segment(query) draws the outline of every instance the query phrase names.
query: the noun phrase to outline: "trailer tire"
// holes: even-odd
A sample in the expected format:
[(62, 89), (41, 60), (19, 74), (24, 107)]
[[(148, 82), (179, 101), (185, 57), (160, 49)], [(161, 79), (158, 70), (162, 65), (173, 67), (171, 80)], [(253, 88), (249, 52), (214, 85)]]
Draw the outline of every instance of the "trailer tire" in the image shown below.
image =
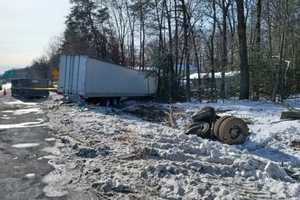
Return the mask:
[(211, 123), (206, 122), (202, 122), (198, 124), (202, 127), (198, 129), (197, 132), (197, 136), (201, 137), (202, 138), (210, 138), (211, 134)]
[(241, 119), (233, 117), (232, 117), (225, 119), (221, 124), (219, 130), (219, 135), (218, 139), (219, 139), (223, 142), (230, 145), (237, 144), (241, 144), (245, 142), (249, 134), (249, 129), (246, 123)]
[(199, 122), (203, 121), (211, 123), (213, 121), (214, 121), (216, 117), (216, 113), (214, 108), (212, 107), (204, 107), (204, 108), (192, 116), (193, 121), (195, 122)]
[(210, 134), (210, 130), (211, 128), (210, 123), (206, 122), (198, 122), (200, 123), (192, 124), (190, 127), (185, 133), (185, 134), (190, 135), (195, 135), (199, 136), (203, 138), (209, 138)]
[(224, 116), (220, 118), (214, 123), (213, 128), (213, 135), (217, 138), (219, 138), (219, 132), (220, 126), (223, 122), (225, 120), (229, 118), (231, 118), (231, 116)]

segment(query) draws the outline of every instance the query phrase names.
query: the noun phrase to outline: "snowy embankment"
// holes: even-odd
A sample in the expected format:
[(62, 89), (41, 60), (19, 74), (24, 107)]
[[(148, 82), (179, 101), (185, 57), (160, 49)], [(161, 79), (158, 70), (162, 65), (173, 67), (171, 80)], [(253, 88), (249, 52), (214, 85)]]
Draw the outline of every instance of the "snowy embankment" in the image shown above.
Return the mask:
[[(300, 199), (300, 150), (290, 146), (293, 140), (300, 140), (300, 121), (280, 121), (280, 113), (286, 109), (281, 106), (266, 102), (228, 101), (224, 103), (206, 104), (194, 103), (174, 104), (177, 128), (171, 128), (161, 123), (151, 123), (125, 113), (121, 110), (99, 107), (90, 107), (82, 111), (76, 106), (60, 104), (58, 100), (51, 100), (47, 103), (49, 110), (49, 125), (56, 133), (59, 140), (57, 147), (60, 151), (50, 161), (56, 169), (46, 177), (45, 182), (49, 184), (44, 191), (50, 196), (81, 191), (82, 199), (147, 199)], [(182, 132), (190, 120), (190, 115), (205, 106), (214, 106), (223, 115), (232, 115), (243, 118), (248, 122), (252, 133), (248, 141), (244, 145), (231, 146), (193, 136), (187, 136)], [(300, 107), (296, 100), (293, 105)], [(167, 108), (170, 105), (158, 105)], [(138, 106), (138, 103), (130, 106)]]

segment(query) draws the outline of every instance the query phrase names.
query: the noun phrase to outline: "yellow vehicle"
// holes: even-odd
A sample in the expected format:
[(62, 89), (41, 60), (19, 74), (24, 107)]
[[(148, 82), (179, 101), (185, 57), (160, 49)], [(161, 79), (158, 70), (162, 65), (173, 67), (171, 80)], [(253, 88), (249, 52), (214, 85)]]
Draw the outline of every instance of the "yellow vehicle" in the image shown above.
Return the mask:
[(55, 82), (57, 82), (59, 79), (59, 71), (58, 67), (54, 67), (51, 72), (52, 81)]

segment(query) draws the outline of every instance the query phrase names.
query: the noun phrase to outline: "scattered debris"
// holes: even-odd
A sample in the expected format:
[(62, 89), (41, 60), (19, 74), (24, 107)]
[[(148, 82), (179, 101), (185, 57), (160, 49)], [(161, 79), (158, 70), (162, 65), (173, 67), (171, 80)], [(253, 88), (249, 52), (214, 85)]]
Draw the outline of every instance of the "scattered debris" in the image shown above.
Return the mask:
[(285, 168), (284, 167), (285, 172), (292, 178), (297, 181), (300, 182), (300, 169), (298, 169), (298, 171), (293, 170)]
[(140, 105), (138, 106), (133, 106), (127, 107), (122, 110), (124, 112), (126, 112), (143, 119), (147, 121), (154, 122), (164, 122), (168, 121), (168, 116), (169, 118), (168, 111), (166, 108), (159, 106), (160, 107), (153, 105)]
[(292, 110), (294, 111), (290, 111), (282, 112), (281, 117), (281, 119), (298, 120), (300, 120), (300, 111)]
[(292, 148), (300, 149), (300, 140), (293, 140), (290, 145)]
[(287, 181), (291, 181), (291, 179), (288, 175), (285, 170), (276, 164), (270, 161), (271, 162), (268, 162), (265, 168), (265, 172), (266, 172), (268, 176), (274, 179), (277, 179)]
[(111, 153), (111, 148), (107, 146), (103, 146), (105, 147), (99, 147), (98, 150), (99, 155), (103, 156), (107, 156), (111, 154), (112, 152)]
[(78, 156), (84, 158), (94, 158), (98, 156), (98, 154), (96, 150), (95, 149), (87, 148), (82, 148), (75, 154)]
[(110, 178), (106, 178), (100, 182), (96, 182), (92, 184), (92, 187), (96, 189), (97, 190), (101, 191), (105, 193), (112, 193), (112, 192), (128, 194), (131, 193), (135, 193), (129, 186), (121, 182), (120, 180), (116, 179), (111, 180)]

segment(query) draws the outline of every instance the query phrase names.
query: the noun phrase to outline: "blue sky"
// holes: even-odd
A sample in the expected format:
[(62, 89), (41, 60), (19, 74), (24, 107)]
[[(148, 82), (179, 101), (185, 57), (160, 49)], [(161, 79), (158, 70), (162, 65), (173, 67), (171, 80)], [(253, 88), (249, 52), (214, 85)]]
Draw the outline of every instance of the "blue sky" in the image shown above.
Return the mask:
[(36, 58), (44, 54), (51, 39), (62, 34), (64, 30), (64, 25), (65, 17), (68, 13), (70, 8), (69, 0), (0, 0), (0, 73), (9, 68), (23, 67), (30, 64), (34, 58)]

